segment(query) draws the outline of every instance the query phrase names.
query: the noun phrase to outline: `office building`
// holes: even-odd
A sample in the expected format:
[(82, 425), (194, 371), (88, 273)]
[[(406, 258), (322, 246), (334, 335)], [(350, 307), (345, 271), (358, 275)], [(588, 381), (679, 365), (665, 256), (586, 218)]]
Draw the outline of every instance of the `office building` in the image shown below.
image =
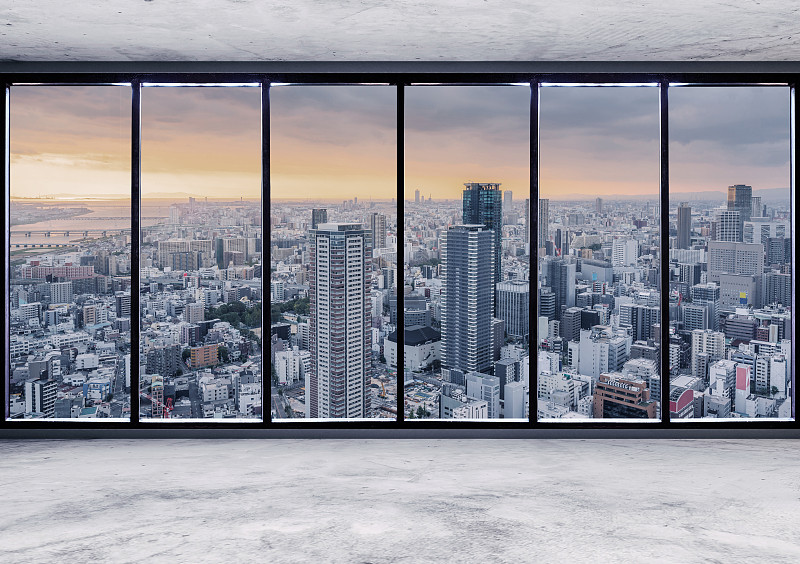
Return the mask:
[(686, 249), (690, 248), (691, 242), (691, 208), (688, 204), (688, 202), (681, 202), (677, 209), (677, 233), (676, 248), (681, 249)]
[(709, 241), (707, 262), (708, 282), (719, 282), (720, 273), (754, 275), (763, 275), (764, 263), (764, 247), (759, 243), (750, 243), (719, 241)]
[(715, 231), (714, 240), (718, 241), (739, 242), (743, 242), (744, 226), (740, 210), (720, 209), (715, 213)]
[(370, 409), (366, 390), (371, 362), (371, 312), (367, 271), (371, 251), (369, 246), (370, 232), (358, 224), (322, 223), (310, 231), (310, 337), (311, 361), (309, 383), (306, 389), (307, 414), (313, 418), (355, 418), (370, 416)]
[(486, 401), (488, 409), (488, 418), (492, 419), (500, 417), (500, 389), (501, 383), (498, 377), (473, 371), (466, 374), (466, 393), (468, 397), (480, 401)]
[(498, 317), (504, 321), (504, 328), (506, 336), (527, 340), (529, 332), (529, 313), (530, 293), (529, 280), (511, 280), (500, 282), (496, 287), (496, 293)]
[(725, 351), (725, 337), (724, 333), (710, 330), (697, 330), (692, 331), (691, 344), (691, 373), (693, 377), (706, 379), (708, 373), (708, 369), (711, 364), (723, 358)]
[(599, 379), (594, 388), (593, 399), (593, 418), (638, 418), (655, 419), (657, 415), (657, 402), (650, 399), (650, 392), (646, 381), (638, 378), (626, 377), (617, 371), (599, 375)]

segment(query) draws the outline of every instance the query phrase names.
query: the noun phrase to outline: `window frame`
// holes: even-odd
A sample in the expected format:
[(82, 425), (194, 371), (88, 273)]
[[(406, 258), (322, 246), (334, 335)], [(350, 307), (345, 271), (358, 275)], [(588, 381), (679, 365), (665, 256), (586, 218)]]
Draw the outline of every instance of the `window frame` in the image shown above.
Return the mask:
[[(669, 241), (669, 87), (788, 85), (790, 94), (791, 206), (796, 207), (797, 132), (800, 125), (796, 104), (800, 72), (799, 63), (390, 63), (175, 63), (0, 63), (0, 101), (4, 118), (0, 124), (1, 148), (3, 152), (4, 262), (8, 273), (10, 169), (9, 138), (9, 88), (14, 85), (76, 85), (131, 84), (131, 199), (133, 212), (131, 246), (138, 245), (141, 148), (141, 90), (144, 84), (261, 84), (262, 105), (262, 204), (263, 238), (272, 237), (267, 217), (270, 213), (270, 86), (282, 84), (310, 85), (383, 84), (397, 88), (397, 198), (398, 228), (404, 214), (404, 87), (412, 85), (434, 84), (458, 86), (474, 85), (527, 84), (530, 88), (530, 200), (539, 199), (539, 88), (542, 83), (565, 85), (658, 84), (660, 101), (661, 288), (668, 287), (669, 271), (665, 267)], [(0, 391), (4, 407), (0, 425), (0, 437), (121, 437), (140, 436), (163, 437), (354, 437), (490, 437), (494, 438), (557, 437), (592, 438), (671, 436), (713, 437), (786, 436), (800, 438), (800, 423), (796, 415), (796, 391), (790, 421), (760, 421), (754, 418), (735, 422), (699, 421), (672, 423), (663, 401), (669, 397), (670, 377), (661, 377), (662, 420), (650, 423), (602, 421), (573, 423), (536, 420), (538, 397), (534, 385), (529, 393), (530, 415), (528, 422), (478, 421), (405, 421), (400, 408), (396, 420), (324, 421), (271, 421), (264, 408), (271, 403), (270, 388), (262, 373), (262, 420), (258, 422), (163, 422), (139, 421), (139, 395), (131, 393), (131, 420), (127, 422), (86, 422), (8, 419), (9, 364), (5, 365)], [(538, 306), (537, 281), (531, 264), (530, 315), (535, 318)], [(270, 300), (270, 280), (262, 280), (262, 301)], [(529, 360), (533, 383), (538, 373), (538, 354)], [(792, 359), (796, 358), (796, 318), (792, 319)], [(792, 260), (795, 256), (795, 213), (791, 214)], [(398, 327), (402, 326), (403, 295), (398, 291)], [(538, 213), (531, 211), (531, 233), (538, 234)], [(262, 351), (263, 374), (270, 369), (270, 356), (266, 350)], [(668, 310), (669, 292), (661, 291), (661, 311)], [(131, 272), (138, 272), (139, 253), (132, 253)], [(131, 310), (139, 307), (139, 292), (131, 292)], [(131, 390), (138, 389), (138, 371), (132, 369)], [(662, 366), (668, 366), (668, 348), (661, 347)], [(6, 304), (10, 297), (9, 276), (4, 278)], [(132, 347), (131, 364), (139, 361), (138, 347)], [(8, 329), (10, 312), (6, 306), (3, 329)], [(671, 324), (662, 323), (662, 343)], [(132, 325), (132, 341), (141, 329)], [(792, 391), (796, 390), (795, 370), (792, 371)], [(402, 332), (398, 331), (398, 351), (402, 346)], [(402, 390), (398, 384), (398, 407)], [(794, 274), (791, 289), (796, 293)]]

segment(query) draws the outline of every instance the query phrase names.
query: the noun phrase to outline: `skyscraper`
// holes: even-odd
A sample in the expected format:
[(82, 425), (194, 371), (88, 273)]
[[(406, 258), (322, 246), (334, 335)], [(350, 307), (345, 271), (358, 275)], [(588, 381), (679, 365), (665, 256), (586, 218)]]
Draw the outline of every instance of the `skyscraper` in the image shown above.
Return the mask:
[(741, 215), (741, 221), (750, 221), (752, 213), (752, 187), (745, 185), (733, 185), (728, 187), (727, 204), (727, 209), (732, 210), (739, 211)]
[(482, 225), (489, 229), (493, 230), (494, 248), (494, 274), (493, 281), (497, 284), (501, 279), (501, 252), (502, 230), (502, 205), (500, 183), (464, 183), (465, 189), (463, 193), (463, 224), (468, 225)]
[(598, 197), (595, 201), (595, 211), (597, 214), (601, 214), (603, 210), (603, 199)]
[(510, 210), (513, 204), (513, 198), (512, 191), (510, 190), (506, 190), (503, 195), (504, 201), (503, 199), (503, 204), (506, 209), (506, 210)]
[(372, 248), (374, 249), (386, 247), (386, 216), (379, 213), (372, 213), (370, 216), (370, 224), (372, 235)]
[(494, 270), (494, 233), (482, 224), (451, 226), (446, 233), (442, 247), (442, 272), (443, 280), (441, 300), (442, 367), (450, 369), (457, 369), (465, 372), (474, 371), (488, 373), (493, 364), (492, 317), (494, 306), (494, 286), (491, 281)]
[(691, 208), (688, 204), (688, 202), (681, 202), (677, 209), (677, 238), (676, 247), (679, 249), (688, 249), (691, 243)]
[(504, 321), (504, 327), (506, 335), (527, 340), (529, 331), (529, 305), (530, 289), (528, 280), (510, 280), (501, 282), (496, 287), (498, 317)]
[(317, 229), (318, 225), (323, 223), (327, 223), (327, 209), (321, 208), (313, 208), (312, 211), (312, 229)]
[(419, 203), (420, 201), (420, 193), (419, 189), (416, 189), (415, 192), (415, 203)]
[(306, 390), (307, 412), (311, 418), (352, 418), (369, 416), (367, 385), (371, 355), (370, 309), (368, 298), (367, 270), (370, 252), (369, 242), (370, 233), (359, 224), (320, 223), (310, 234), (310, 333), (311, 365), (309, 384)]
[(545, 246), (545, 242), (549, 239), (549, 199), (540, 199), (539, 202), (538, 231), (538, 237), (536, 247), (537, 249)]

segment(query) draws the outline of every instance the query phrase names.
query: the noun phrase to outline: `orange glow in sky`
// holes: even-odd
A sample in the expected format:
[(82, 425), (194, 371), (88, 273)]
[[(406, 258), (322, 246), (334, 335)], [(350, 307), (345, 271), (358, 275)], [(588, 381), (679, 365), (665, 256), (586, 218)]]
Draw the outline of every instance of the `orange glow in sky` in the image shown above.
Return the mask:
[[(396, 93), (390, 86), (284, 86), (271, 89), (271, 196), (277, 199), (389, 199), (396, 196)], [(11, 91), (11, 197), (39, 196), (126, 197), (130, 194), (130, 88), (123, 86), (12, 86)], [(260, 88), (142, 88), (142, 193), (144, 197), (261, 197), (261, 141)], [(529, 192), (528, 87), (419, 87), (406, 88), (405, 158), (405, 199), (413, 199), (415, 190), (435, 199), (460, 198), (464, 182), (498, 182), (519, 200)], [(658, 94), (655, 88), (542, 88), (540, 102), (540, 190), (542, 197), (557, 198), (658, 194)], [(784, 109), (780, 90), (729, 89), (720, 97), (708, 99), (710, 89), (671, 89), (671, 187), (673, 192), (720, 190), (733, 183), (747, 183), (757, 189), (789, 186), (788, 103)]]

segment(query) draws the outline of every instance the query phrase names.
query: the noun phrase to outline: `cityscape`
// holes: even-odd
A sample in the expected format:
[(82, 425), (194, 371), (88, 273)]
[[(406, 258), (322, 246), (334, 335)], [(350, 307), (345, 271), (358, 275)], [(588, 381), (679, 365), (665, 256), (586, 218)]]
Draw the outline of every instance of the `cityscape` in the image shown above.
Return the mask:
[[(406, 124), (406, 189), (401, 220), (395, 198), (392, 126), (369, 116), (352, 129), (338, 114), (360, 115), (366, 88), (277, 90), (273, 100), (276, 128), (299, 128), (274, 137), (274, 179), (269, 208), (269, 335), (263, 335), (264, 208), (258, 189), (259, 153), (239, 154), (236, 144), (257, 142), (258, 89), (237, 98), (236, 131), (229, 131), (232, 155), (213, 165), (211, 149), (190, 158), (180, 151), (182, 137), (158, 128), (184, 129), (194, 145), (217, 138), (221, 124), (198, 125), (197, 116), (219, 102), (219, 95), (195, 89), (154, 89), (142, 101), (155, 126), (143, 127), (142, 194), (138, 250), (131, 250), (131, 200), (114, 196), (114, 183), (84, 194), (64, 192), (58, 184), (38, 192), (13, 189), (10, 205), (9, 406), (11, 419), (130, 419), (133, 394), (143, 421), (240, 420), (248, 421), (423, 420), (659, 421), (667, 408), (671, 419), (792, 418), (792, 346), (791, 204), (789, 190), (743, 183), (711, 184), (678, 146), (674, 166), (676, 186), (690, 185), (694, 174), (706, 191), (670, 191), (668, 241), (663, 241), (657, 182), (657, 121), (635, 122), (650, 133), (617, 131), (614, 144), (570, 145), (564, 131), (593, 127), (566, 111), (542, 113), (542, 196), (532, 206), (525, 174), (528, 154), (507, 105), (526, 112), (524, 89), (467, 86), (454, 97), (452, 88), (409, 88), (407, 112), (425, 117)], [(364, 141), (369, 136), (377, 164), (357, 180), (358, 158), (344, 159), (342, 149)], [(453, 116), (470, 114), (487, 135), (445, 147), (444, 137), (469, 130)], [(11, 165), (25, 172), (38, 136), (23, 136)], [(652, 91), (629, 89), (631, 104), (624, 111), (647, 113)], [(629, 150), (635, 162), (625, 169), (596, 164)], [(297, 186), (331, 177), (327, 190), (297, 194)], [(270, 369), (270, 415), (264, 413), (262, 370)], [(170, 122), (183, 90), (189, 94), (186, 115)], [(379, 114), (394, 102), (388, 95), (365, 112)], [(241, 186), (236, 196), (220, 197), (221, 184)], [(536, 339), (534, 383), (530, 375), (530, 340)], [(433, 108), (451, 101), (451, 113), (439, 118)], [(570, 155), (583, 168), (559, 172)], [(570, 101), (584, 103), (595, 94), (586, 88)], [(313, 121), (302, 121), (310, 105), (320, 112)], [(199, 180), (191, 158), (212, 177)], [(662, 375), (669, 378), (669, 398), (662, 398)], [(132, 347), (138, 347), (139, 367), (131, 367)], [(319, 128), (338, 141), (312, 137)], [(537, 408), (530, 413), (532, 384)], [(664, 323), (670, 339), (661, 342)]]

